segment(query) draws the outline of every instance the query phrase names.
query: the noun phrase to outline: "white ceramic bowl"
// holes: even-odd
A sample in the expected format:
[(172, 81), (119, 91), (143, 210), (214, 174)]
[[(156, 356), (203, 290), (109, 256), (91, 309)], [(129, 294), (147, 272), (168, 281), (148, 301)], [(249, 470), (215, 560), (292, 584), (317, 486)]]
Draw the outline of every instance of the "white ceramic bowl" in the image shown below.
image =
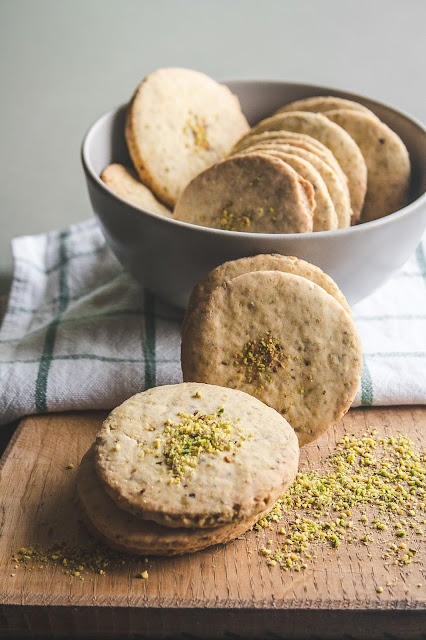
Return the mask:
[(116, 162), (131, 166), (124, 138), (125, 105), (107, 113), (97, 120), (86, 134), (82, 147), (82, 160), (92, 205), (109, 245), (121, 263), (144, 286), (175, 306), (185, 308), (191, 289), (204, 274), (222, 262), (240, 257), (271, 252), (300, 257), (319, 266), (335, 280), (351, 305), (367, 296), (385, 282), (407, 259), (416, 248), (426, 224), (426, 132), (423, 126), (412, 118), (385, 105), (353, 94), (307, 84), (260, 81), (235, 81), (226, 84), (238, 96), (250, 125), (268, 116), (285, 103), (313, 95), (335, 95), (358, 101), (372, 110), (401, 137), (409, 150), (412, 166), (412, 183), (410, 205), (384, 218), (346, 229), (302, 234), (262, 234), (235, 232), (203, 227), (165, 218), (137, 208), (112, 192), (99, 178), (101, 172), (109, 163)]

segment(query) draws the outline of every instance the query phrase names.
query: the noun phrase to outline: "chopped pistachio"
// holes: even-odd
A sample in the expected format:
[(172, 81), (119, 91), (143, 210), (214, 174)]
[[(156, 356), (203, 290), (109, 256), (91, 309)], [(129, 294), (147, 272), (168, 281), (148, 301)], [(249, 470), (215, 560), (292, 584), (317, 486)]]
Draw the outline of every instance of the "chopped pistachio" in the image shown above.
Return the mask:
[[(240, 371), (245, 377), (245, 382), (250, 383), (256, 382), (259, 384), (264, 378), (269, 384), (272, 380), (272, 375), (280, 368), (287, 364), (289, 357), (283, 353), (283, 347), (279, 340), (273, 336), (269, 330), (264, 335), (258, 338), (247, 342), (243, 347), (241, 353), (234, 354), (234, 365), (239, 367)], [(301, 389), (301, 394), (305, 391)]]
[[(279, 534), (289, 530), (285, 540), (279, 542), (275, 550), (269, 545), (260, 549), (261, 554), (267, 556), (268, 564), (273, 560), (286, 572), (301, 569), (303, 559), (315, 560), (311, 551), (314, 546), (326, 543), (333, 549), (345, 543), (365, 545), (371, 552), (368, 557), (381, 554), (384, 560), (394, 555), (393, 566), (406, 567), (414, 561), (417, 549), (410, 547), (403, 553), (408, 546), (402, 542), (398, 547), (392, 540), (393, 535), (402, 538), (418, 532), (424, 534), (420, 524), (424, 524), (423, 509), (426, 484), (425, 456), (417, 452), (407, 436), (379, 436), (375, 429), (360, 435), (346, 435), (338, 442), (335, 451), (321, 464), (322, 471), (299, 472), (294, 483), (275, 504), (270, 513), (255, 525), (256, 530), (269, 529), (277, 522)], [(414, 477), (417, 482), (414, 494), (409, 489)], [(377, 532), (378, 540), (373, 538), (368, 528)], [(353, 520), (346, 521), (346, 516), (352, 516)], [(397, 522), (395, 514), (403, 517)], [(351, 537), (347, 536), (349, 526)], [(284, 520), (287, 527), (281, 526)]]
[(207, 135), (208, 127), (209, 126), (207, 122), (204, 118), (200, 118), (197, 114), (191, 114), (190, 118), (188, 118), (186, 125), (184, 128), (184, 132), (190, 131), (192, 134), (195, 147), (198, 147), (205, 150), (211, 150), (212, 147)]
[[(170, 473), (169, 484), (174, 481), (179, 483), (184, 475), (197, 467), (200, 457), (207, 453), (216, 454), (222, 451), (230, 451), (234, 446), (238, 446), (240, 442), (241, 428), (235, 430), (232, 422), (224, 418), (225, 407), (219, 407), (215, 414), (208, 415), (201, 411), (197, 411), (193, 414), (179, 413), (180, 422), (174, 425), (169, 419), (164, 426), (164, 437), (163, 454)], [(233, 461), (226, 455), (223, 459), (227, 462)]]

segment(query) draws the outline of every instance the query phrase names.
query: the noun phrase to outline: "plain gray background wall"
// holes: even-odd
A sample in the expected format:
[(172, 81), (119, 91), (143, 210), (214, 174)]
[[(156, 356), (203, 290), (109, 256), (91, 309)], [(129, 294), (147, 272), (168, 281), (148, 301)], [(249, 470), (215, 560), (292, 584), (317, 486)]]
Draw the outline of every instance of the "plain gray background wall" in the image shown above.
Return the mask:
[(426, 1), (422, 0), (244, 0), (0, 0), (0, 178), (0, 293), (8, 290), (12, 268), (9, 244), (12, 236), (42, 232), (87, 218), (92, 215), (79, 158), (81, 140), (88, 127), (99, 115), (129, 98), (144, 75), (162, 66), (182, 66), (200, 70), (218, 79), (251, 78), (303, 81), (328, 85), (360, 93), (389, 103), (421, 119), (426, 120), (426, 49), (425, 45)]

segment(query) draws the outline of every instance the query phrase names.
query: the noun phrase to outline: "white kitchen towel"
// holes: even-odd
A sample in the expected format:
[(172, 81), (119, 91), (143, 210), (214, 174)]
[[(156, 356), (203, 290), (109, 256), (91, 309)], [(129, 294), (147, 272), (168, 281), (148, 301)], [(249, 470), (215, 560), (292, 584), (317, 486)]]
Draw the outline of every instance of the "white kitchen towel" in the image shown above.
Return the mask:
[[(13, 241), (14, 277), (6, 311), (0, 331), (0, 425), (28, 414), (67, 410), (112, 408), (133, 394), (149, 387), (180, 382), (180, 331), (182, 314), (142, 288), (123, 269), (109, 250), (94, 218), (85, 222), (45, 234), (18, 238)], [(354, 307), (354, 317), (362, 339), (364, 351), (364, 367), (361, 385), (354, 405), (426, 404), (426, 237), (403, 268), (382, 288)]]

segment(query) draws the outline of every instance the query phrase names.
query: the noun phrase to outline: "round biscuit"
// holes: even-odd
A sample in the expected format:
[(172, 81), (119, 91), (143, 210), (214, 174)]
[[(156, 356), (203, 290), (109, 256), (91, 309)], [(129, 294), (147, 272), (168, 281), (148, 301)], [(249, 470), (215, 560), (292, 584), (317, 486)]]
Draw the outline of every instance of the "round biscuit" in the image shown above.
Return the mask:
[(276, 113), (282, 113), (292, 111), (307, 111), (319, 113), (325, 113), (337, 109), (347, 109), (367, 113), (375, 117), (376, 117), (374, 113), (366, 107), (357, 102), (333, 96), (316, 96), (314, 97), (306, 98), (289, 103), (277, 110)]
[(303, 260), (292, 256), (285, 256), (278, 254), (259, 254), (254, 256), (247, 257), (225, 262), (206, 274), (196, 285), (191, 292), (185, 316), (182, 331), (183, 331), (189, 317), (194, 309), (205, 301), (210, 293), (218, 286), (242, 274), (258, 271), (280, 271), (284, 273), (291, 273), (306, 278), (321, 287), (338, 301), (350, 315), (351, 310), (344, 295), (331, 277), (325, 273), (318, 267)]
[(162, 215), (166, 217), (172, 218), (172, 212), (157, 200), (151, 191), (138, 179), (135, 171), (122, 165), (114, 163), (104, 169), (100, 176), (103, 182), (115, 193), (132, 204), (144, 210)]
[(241, 275), (215, 288), (193, 311), (189, 317), (182, 338), (182, 369), (184, 379), (222, 385), (242, 390), (255, 396), (284, 415), (295, 430), (302, 446), (316, 439), (345, 414), (354, 398), (360, 383), (362, 364), (361, 344), (352, 318), (334, 298), (315, 283), (297, 275), (275, 271), (258, 271)]
[(261, 233), (300, 233), (312, 231), (313, 225), (313, 212), (315, 204), (313, 187), (286, 163), (267, 154), (255, 153), (230, 157), (208, 169), (196, 177), (186, 188), (177, 202), (173, 218), (194, 224), (228, 230)]
[(261, 512), (270, 508), (297, 474), (298, 442), (293, 429), (281, 415), (255, 398), (236, 390), (197, 383), (184, 383), (154, 388), (132, 397), (111, 412), (97, 436), (95, 452), (95, 467), (105, 489), (120, 508), (162, 525), (172, 527), (202, 528), (246, 522)]
[[(294, 154), (308, 161), (320, 174), (325, 183), (336, 212), (338, 228), (345, 228), (350, 226), (352, 213), (349, 194), (346, 182), (342, 183), (334, 169), (320, 157), (317, 153), (309, 151), (304, 147), (312, 145), (296, 146), (291, 143), (268, 141), (252, 145), (248, 147), (246, 151), (255, 152), (265, 152), (273, 150)], [(245, 151), (239, 152), (244, 153)]]
[[(313, 232), (320, 231), (337, 229), (338, 223), (336, 211), (326, 185), (321, 175), (313, 165), (305, 159), (295, 154), (269, 148), (257, 150), (281, 159), (288, 164), (303, 178), (311, 183), (314, 189), (315, 206), (313, 214)], [(251, 153), (248, 149), (245, 153)]]
[(162, 526), (154, 522), (141, 519), (119, 508), (106, 492), (95, 470), (94, 462), (95, 450), (93, 445), (82, 459), (78, 473), (77, 486), (79, 497), (86, 523), (94, 535), (110, 546), (120, 551), (139, 555), (162, 556), (169, 556), (196, 552), (209, 546), (227, 542), (240, 536), (253, 526), (266, 512), (257, 515), (242, 523), (225, 525), (218, 527), (201, 529), (175, 528)]
[(361, 222), (366, 222), (383, 217), (400, 209), (408, 203), (411, 170), (409, 154), (404, 144), (398, 135), (376, 117), (369, 114), (348, 110), (335, 110), (324, 114), (332, 121), (347, 131), (355, 141), (363, 154), (368, 171), (367, 190), (365, 201), (361, 217)]
[(177, 68), (158, 69), (146, 77), (137, 89), (128, 108), (125, 131), (126, 139), (132, 161), (141, 180), (164, 202), (172, 208), (185, 186), (200, 172), (226, 156), (234, 144), (249, 128), (246, 118), (242, 112), (238, 98), (225, 86), (197, 71)]
[(347, 186), (347, 178), (331, 150), (314, 137), (305, 134), (282, 130), (265, 131), (260, 133), (253, 133), (252, 129), (246, 134), (236, 143), (231, 151), (232, 156), (254, 144), (269, 142), (286, 142), (306, 149), (315, 153), (335, 170), (344, 185)]
[[(367, 183), (367, 170), (364, 158), (358, 146), (351, 136), (341, 127), (322, 114), (307, 112), (287, 112), (274, 115), (258, 123), (251, 131), (256, 134), (266, 131), (280, 130), (284, 129), (307, 134), (317, 139), (330, 149), (339, 163), (348, 180), (348, 185), (353, 213), (353, 223), (359, 220), (365, 196)], [(335, 125), (330, 128), (329, 124)]]

